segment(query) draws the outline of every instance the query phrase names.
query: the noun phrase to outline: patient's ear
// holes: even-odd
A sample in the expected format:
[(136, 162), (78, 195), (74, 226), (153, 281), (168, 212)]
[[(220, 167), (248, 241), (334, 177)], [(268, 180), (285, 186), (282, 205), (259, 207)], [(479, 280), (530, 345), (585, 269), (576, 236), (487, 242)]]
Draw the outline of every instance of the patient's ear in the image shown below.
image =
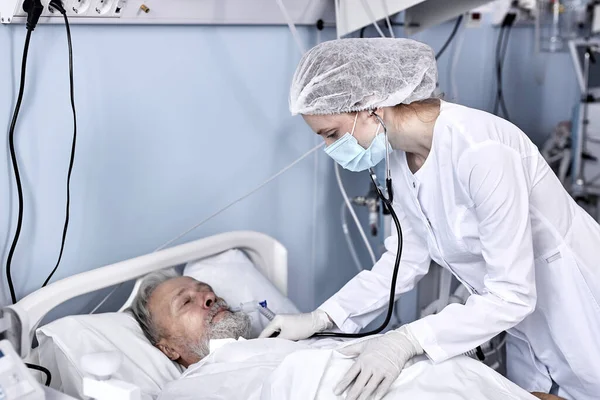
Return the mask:
[(175, 350), (167, 344), (165, 343), (161, 340), (156, 346), (172, 361), (176, 361), (180, 358), (180, 354)]

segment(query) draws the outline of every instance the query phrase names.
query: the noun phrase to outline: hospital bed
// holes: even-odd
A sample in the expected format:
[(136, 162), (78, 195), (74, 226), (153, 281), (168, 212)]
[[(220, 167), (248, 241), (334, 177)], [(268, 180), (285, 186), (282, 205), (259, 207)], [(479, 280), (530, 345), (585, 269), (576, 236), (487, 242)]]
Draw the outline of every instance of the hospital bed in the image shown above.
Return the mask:
[[(190, 373), (168, 359), (147, 341), (139, 326), (126, 310), (130, 306), (145, 274), (165, 268), (179, 267), (181, 272), (211, 285), (217, 294), (234, 306), (238, 303), (267, 300), (270, 309), (277, 313), (291, 313), (299, 311), (287, 297), (288, 282), (287, 251), (281, 243), (264, 234), (247, 231), (237, 231), (216, 235), (79, 274), (54, 283), (29, 295), (14, 305), (3, 309), (4, 316), (9, 318), (13, 327), (10, 339), (17, 351), (30, 362), (41, 364), (53, 373), (51, 387), (76, 398), (83, 398), (82, 380), (86, 373), (81, 366), (81, 357), (90, 353), (109, 352), (123, 354), (120, 366), (113, 378), (132, 383), (141, 388), (143, 399), (156, 399), (167, 385), (183, 381), (176, 391), (193, 381), (188, 378), (203, 379)], [(410, 372), (420, 379), (406, 379), (400, 389), (424, 399), (439, 395), (440, 375), (454, 378), (455, 384), (446, 379), (449, 392), (458, 399), (469, 398), (467, 393), (462, 398), (456, 382), (463, 386), (471, 380), (477, 390), (485, 392), (488, 399), (504, 398), (529, 399), (529, 395), (490, 369), (474, 360), (465, 357), (455, 363), (447, 363), (440, 368), (423, 364)], [(39, 327), (40, 322), (51, 310), (72, 298), (135, 279), (136, 282), (127, 300), (117, 312), (88, 315), (68, 316)], [(287, 366), (287, 370), (277, 371), (281, 387), (286, 391), (294, 381), (294, 367)], [(269, 322), (257, 312), (251, 315), (253, 333), (257, 334)], [(316, 398), (329, 398), (330, 389), (315, 387)], [(197, 392), (198, 385), (193, 383), (190, 398), (209, 398)], [(323, 383), (335, 380), (334, 369), (329, 374), (323, 373)], [(426, 381), (435, 386), (428, 395), (423, 387)], [(35, 336), (40, 344), (34, 349), (30, 346)], [(276, 393), (276, 384), (271, 382), (271, 392)], [(411, 389), (409, 381), (419, 383)], [(281, 346), (282, 339), (263, 339), (277, 341)], [(216, 380), (211, 378), (207, 384), (213, 384)], [(304, 384), (297, 390), (303, 390), (308, 386)], [(241, 377), (251, 379), (251, 375), (246, 374)]]
[[(51, 386), (76, 397), (81, 396), (81, 386), (79, 382), (84, 373), (78, 365), (80, 357), (90, 352), (124, 350), (140, 351), (147, 354), (144, 358), (146, 363), (164, 363), (165, 359), (145, 339), (131, 316), (123, 311), (130, 306), (144, 276), (151, 272), (170, 267), (187, 265), (192, 266), (194, 261), (205, 260), (200, 264), (205, 264), (200, 278), (206, 277), (219, 295), (234, 301), (269, 300), (269, 308), (276, 312), (298, 312), (297, 308), (287, 298), (287, 249), (276, 240), (262, 233), (247, 231), (235, 231), (212, 236), (75, 275), (53, 283), (25, 297), (16, 304), (3, 309), (3, 313), (13, 327), (8, 338), (18, 353), (29, 362), (42, 364), (52, 372)], [(137, 280), (128, 299), (116, 313), (70, 316), (38, 328), (41, 320), (54, 308), (73, 298), (135, 279)], [(168, 363), (142, 377), (142, 389), (155, 394), (163, 383), (178, 376), (181, 372), (177, 366)], [(127, 381), (133, 371), (143, 363), (135, 361), (136, 354), (126, 354), (119, 377)], [(40, 345), (35, 349), (30, 348), (36, 332)], [(120, 343), (110, 335), (133, 337)], [(230, 290), (241, 282), (249, 283), (244, 289)], [(253, 324), (254, 333), (262, 326)], [(254, 292), (260, 299), (252, 299)]]

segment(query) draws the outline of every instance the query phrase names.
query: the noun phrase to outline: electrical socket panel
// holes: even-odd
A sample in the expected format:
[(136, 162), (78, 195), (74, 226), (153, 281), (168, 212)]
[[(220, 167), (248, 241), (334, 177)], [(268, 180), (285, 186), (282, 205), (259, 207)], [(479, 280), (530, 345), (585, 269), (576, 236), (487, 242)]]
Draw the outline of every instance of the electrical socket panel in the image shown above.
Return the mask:
[[(276, 0), (62, 0), (71, 24), (219, 24), (280, 25), (288, 23)], [(329, 22), (335, 21), (334, 6), (329, 0), (281, 0), (286, 12), (295, 24), (304, 25), (315, 25), (319, 19)], [(23, 0), (0, 0), (0, 22), (5, 24), (14, 23), (24, 23), (27, 17), (22, 7)], [(62, 23), (63, 19), (61, 14), (48, 8), (49, 0), (41, 0), (45, 8), (38, 24), (55, 23)]]
[[(74, 18), (83, 17), (88, 19), (97, 18), (119, 18), (127, 5), (128, 0), (63, 0), (63, 5), (70, 20)], [(0, 22), (5, 24), (12, 23), (23, 23), (26, 19), (27, 15), (23, 9), (23, 0), (19, 0), (16, 4), (16, 8), (12, 11), (12, 17), (8, 11), (1, 13), (6, 10), (0, 8)], [(63, 16), (56, 10), (49, 6), (50, 0), (41, 0), (44, 9), (39, 21), (40, 24), (58, 22), (63, 22)], [(0, 0), (0, 2), (8, 3), (8, 0)]]
[[(109, 17), (118, 18), (124, 7), (126, 2), (125, 0), (68, 0), (63, 2), (68, 17)], [(60, 17), (62, 20), (62, 15), (51, 7), (49, 6), (50, 0), (41, 0), (44, 5), (44, 11), (42, 14), (42, 18)], [(26, 13), (22, 9), (22, 0), (18, 9), (19, 12), (15, 14), (15, 17), (26, 17)]]

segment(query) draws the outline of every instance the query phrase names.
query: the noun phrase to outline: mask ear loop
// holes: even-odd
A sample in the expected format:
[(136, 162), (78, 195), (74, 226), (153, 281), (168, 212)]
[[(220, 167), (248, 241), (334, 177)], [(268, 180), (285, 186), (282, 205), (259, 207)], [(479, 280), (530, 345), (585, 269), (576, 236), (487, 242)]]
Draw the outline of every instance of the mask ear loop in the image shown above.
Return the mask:
[(355, 121), (354, 119), (353, 127), (351, 132), (351, 136), (354, 136), (355, 128), (357, 123), (357, 119), (359, 112), (357, 112), (355, 116)]
[[(381, 125), (382, 124), (378, 123), (376, 131), (374, 136), (374, 140), (376, 138), (380, 131)], [(387, 149), (387, 144), (386, 146), (386, 151)], [(386, 139), (387, 141), (387, 138)]]
[(370, 110), (370, 115), (375, 117), (384, 130), (386, 151), (385, 157), (386, 177), (386, 187), (388, 195), (389, 201), (391, 204), (393, 201), (393, 191), (392, 186), (391, 173), (389, 163), (389, 157), (390, 151), (387, 130), (387, 128), (383, 120), (374, 110)]

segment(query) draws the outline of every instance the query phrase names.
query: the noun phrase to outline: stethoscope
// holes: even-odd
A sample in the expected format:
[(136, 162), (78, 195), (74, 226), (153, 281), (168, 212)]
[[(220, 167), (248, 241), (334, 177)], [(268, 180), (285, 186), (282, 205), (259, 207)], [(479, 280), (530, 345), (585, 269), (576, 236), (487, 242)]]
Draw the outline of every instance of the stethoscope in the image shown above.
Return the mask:
[(385, 162), (386, 175), (385, 182), (387, 197), (384, 195), (383, 190), (380, 186), (375, 172), (373, 168), (369, 168), (370, 177), (375, 187), (378, 196), (393, 219), (397, 231), (398, 239), (398, 244), (396, 257), (392, 277), (387, 313), (386, 317), (382, 324), (377, 328), (371, 331), (355, 334), (331, 332), (318, 332), (311, 337), (329, 337), (352, 338), (360, 338), (380, 333), (385, 329), (391, 320), (395, 301), (395, 292), (403, 245), (403, 240), (402, 229), (398, 218), (393, 208), (393, 190), (389, 160), (390, 148), (388, 139), (387, 128), (381, 117), (374, 111), (370, 111), (370, 115), (374, 116), (384, 129), (386, 147)]

